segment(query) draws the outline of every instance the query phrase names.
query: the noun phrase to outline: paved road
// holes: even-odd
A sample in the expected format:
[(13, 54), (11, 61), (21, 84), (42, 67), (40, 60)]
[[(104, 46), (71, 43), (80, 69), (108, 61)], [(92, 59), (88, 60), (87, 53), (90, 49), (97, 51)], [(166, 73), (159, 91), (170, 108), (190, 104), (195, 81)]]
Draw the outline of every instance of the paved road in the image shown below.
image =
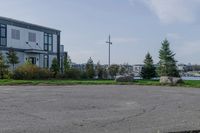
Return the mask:
[(137, 86), (104, 86), (36, 86), (0, 87), (0, 133), (158, 133), (181, 130), (192, 129), (196, 129), (200, 128), (200, 89), (186, 88), (153, 87)]

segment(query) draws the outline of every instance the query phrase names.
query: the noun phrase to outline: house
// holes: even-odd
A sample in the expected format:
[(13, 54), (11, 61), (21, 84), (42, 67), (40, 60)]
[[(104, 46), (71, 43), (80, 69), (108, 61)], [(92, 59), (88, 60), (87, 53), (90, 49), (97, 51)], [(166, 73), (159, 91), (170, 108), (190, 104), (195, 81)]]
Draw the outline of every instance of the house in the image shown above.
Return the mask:
[(7, 53), (9, 49), (13, 49), (17, 54), (19, 58), (19, 62), (18, 66), (24, 64), (28, 59), (31, 63), (43, 68), (50, 68), (53, 58), (57, 58), (59, 62), (59, 64), (63, 64), (64, 50), (64, 46), (60, 44), (60, 41), (61, 31), (56, 29), (46, 27), (17, 20), (3, 17), (0, 17), (0, 50), (3, 54)]
[(184, 64), (178, 64), (177, 66), (179, 71), (181, 72), (185, 72), (192, 71), (192, 67), (189, 63), (188, 65)]
[(144, 64), (136, 64), (134, 65), (133, 66), (133, 70), (134, 76), (139, 77), (140, 77), (140, 72), (141, 74), (142, 69), (144, 66)]

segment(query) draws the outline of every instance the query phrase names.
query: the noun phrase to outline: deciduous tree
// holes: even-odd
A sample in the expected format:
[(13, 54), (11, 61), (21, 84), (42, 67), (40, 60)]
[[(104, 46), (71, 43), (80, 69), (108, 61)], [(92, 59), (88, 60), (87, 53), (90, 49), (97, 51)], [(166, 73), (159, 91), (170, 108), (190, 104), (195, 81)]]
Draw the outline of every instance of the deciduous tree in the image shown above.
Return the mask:
[(54, 73), (54, 79), (58, 73), (59, 73), (60, 69), (57, 58), (53, 58), (52, 63), (50, 70)]
[(104, 71), (102, 66), (101, 66), (100, 62), (98, 62), (96, 67), (95, 67), (96, 69), (96, 73), (98, 77), (98, 79), (103, 79), (103, 71)]
[(111, 78), (115, 78), (117, 74), (119, 71), (119, 65), (114, 64), (112, 65), (108, 68), (109, 73), (111, 77)]
[(71, 67), (71, 60), (67, 53), (66, 53), (64, 57), (64, 73), (68, 73), (67, 72)]
[(87, 62), (86, 67), (86, 72), (87, 76), (89, 79), (93, 79), (95, 75), (94, 64), (92, 58), (90, 57)]
[(13, 48), (9, 49), (10, 50), (6, 53), (7, 57), (8, 63), (12, 65), (13, 70), (14, 72), (15, 64), (17, 64), (19, 63), (19, 59), (17, 55), (17, 54)]
[(0, 51), (0, 78), (3, 79), (5, 74), (6, 73), (7, 73), (8, 66), (5, 61), (2, 53)]

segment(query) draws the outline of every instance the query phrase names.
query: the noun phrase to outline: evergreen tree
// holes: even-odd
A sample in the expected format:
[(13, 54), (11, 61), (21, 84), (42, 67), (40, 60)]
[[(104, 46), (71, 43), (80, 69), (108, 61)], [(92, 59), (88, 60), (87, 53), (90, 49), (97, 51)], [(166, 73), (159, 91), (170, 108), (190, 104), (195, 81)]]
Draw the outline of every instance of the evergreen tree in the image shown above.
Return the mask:
[(95, 75), (94, 64), (92, 59), (91, 56), (87, 62), (86, 67), (86, 71), (87, 77), (91, 79), (94, 78)]
[(158, 71), (159, 76), (167, 76), (176, 77), (180, 77), (176, 64), (177, 61), (174, 59), (175, 53), (174, 53), (171, 51), (169, 45), (170, 47), (170, 44), (166, 38), (162, 43), (162, 46), (159, 52), (159, 58), (160, 60), (158, 66), (159, 64)]
[(68, 57), (67, 52), (64, 57), (64, 73), (68, 73), (67, 72), (71, 67), (71, 60), (69, 56)]
[(60, 69), (57, 58), (55, 58), (52, 60), (52, 64), (50, 70), (53, 72), (54, 76), (53, 74), (54, 78), (55, 78), (58, 73), (59, 73)]
[(152, 55), (151, 57), (150, 53), (147, 53), (145, 57), (144, 63), (144, 67), (142, 69), (140, 74), (143, 79), (151, 79), (155, 77), (156, 77), (156, 71), (154, 70), (156, 70), (154, 65), (153, 62)]
[(15, 53), (14, 49), (10, 48), (12, 49), (9, 49), (8, 53), (6, 53), (8, 61), (8, 63), (12, 65), (13, 69), (14, 72), (15, 64), (17, 64), (19, 63), (19, 59), (16, 52)]
[(3, 55), (0, 51), (0, 78), (3, 79), (5, 74), (7, 71), (8, 65), (6, 65), (6, 63), (4, 59)]

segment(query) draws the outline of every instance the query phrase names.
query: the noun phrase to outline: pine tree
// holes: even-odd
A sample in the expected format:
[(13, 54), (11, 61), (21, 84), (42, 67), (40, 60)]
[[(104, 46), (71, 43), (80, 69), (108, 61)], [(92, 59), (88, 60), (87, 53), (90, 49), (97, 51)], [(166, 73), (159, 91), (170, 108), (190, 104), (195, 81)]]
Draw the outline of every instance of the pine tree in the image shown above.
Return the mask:
[(19, 59), (16, 52), (15, 53), (14, 49), (10, 48), (12, 49), (9, 49), (8, 53), (6, 53), (8, 61), (8, 63), (12, 65), (13, 69), (14, 72), (15, 63), (16, 64), (20, 63), (19, 62)]
[(4, 77), (4, 75), (7, 71), (8, 65), (6, 65), (6, 63), (4, 59), (3, 55), (0, 51), (0, 78), (3, 79)]
[(86, 71), (87, 77), (91, 79), (94, 78), (95, 75), (94, 64), (92, 59), (91, 56), (87, 62), (86, 67)]
[(173, 53), (170, 49), (170, 44), (166, 38), (162, 43), (162, 46), (159, 52), (159, 58), (160, 60), (158, 66), (159, 64), (158, 71), (159, 76), (167, 76), (176, 77), (180, 77), (176, 64), (177, 61), (174, 59), (175, 53)]
[(156, 70), (154, 65), (153, 62), (152, 55), (151, 57), (150, 53), (147, 53), (145, 57), (144, 63), (144, 67), (142, 69), (140, 74), (143, 79), (151, 79), (155, 77), (156, 77), (156, 71), (154, 70)]

